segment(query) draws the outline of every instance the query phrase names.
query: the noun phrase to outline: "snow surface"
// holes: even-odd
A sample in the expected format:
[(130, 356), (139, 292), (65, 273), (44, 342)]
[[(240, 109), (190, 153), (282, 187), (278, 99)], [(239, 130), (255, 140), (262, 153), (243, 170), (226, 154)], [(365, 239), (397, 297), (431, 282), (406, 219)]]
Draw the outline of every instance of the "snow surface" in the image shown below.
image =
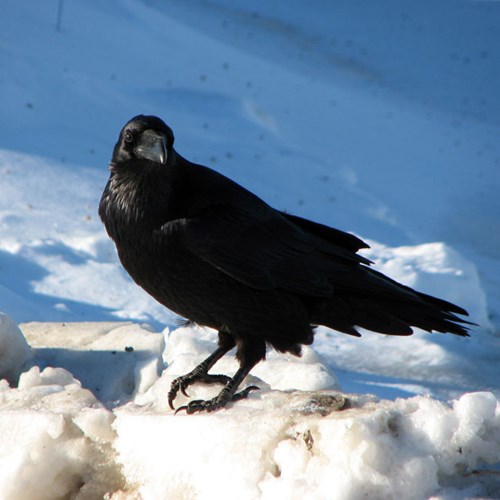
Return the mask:
[[(331, 389), (336, 380), (310, 348), (302, 358), (270, 356), (269, 361), (260, 365), (248, 382), (259, 384), (263, 390), (251, 393), (248, 399), (232, 405), (228, 411), (190, 416), (175, 415), (167, 408), (166, 397), (171, 380), (208, 353), (217, 333), (188, 327), (157, 335), (133, 323), (22, 323), (21, 329), (33, 348), (31, 367), (20, 374), (18, 388), (10, 388), (5, 380), (0, 383), (0, 434), (0, 489), (3, 498), (36, 499), (72, 498), (153, 499), (176, 498), (224, 499), (329, 498), (495, 498), (500, 486), (500, 479), (494, 465), (500, 463), (500, 404), (492, 392), (466, 393), (448, 404), (423, 396), (378, 401), (375, 396), (340, 393)], [(215, 389), (197, 386), (188, 389), (191, 397), (208, 397)], [(221, 370), (235, 369), (234, 359), (221, 363)], [(78, 378), (61, 365), (70, 367)], [(75, 339), (84, 338), (80, 346)]]
[[(500, 83), (500, 2), (447, 0), (431, 6), (421, 2), (322, 2), (318, 0), (250, 3), (239, 0), (121, 0), (64, 2), (61, 30), (56, 29), (57, 3), (3, 0), (0, 29), (0, 309), (0, 446), (0, 499), (52, 498), (197, 498), (261, 498), (500, 498), (499, 464), (500, 330), (500, 113), (498, 90)], [(95, 212), (108, 174), (106, 168), (118, 131), (131, 116), (140, 113), (158, 114), (173, 127), (179, 151), (234, 178), (274, 206), (358, 234), (372, 245), (365, 253), (381, 271), (402, 282), (465, 307), (478, 325), (469, 339), (419, 332), (408, 338), (393, 338), (367, 332), (358, 340), (320, 327), (314, 345), (299, 359), (269, 353), (267, 361), (254, 368), (248, 381), (262, 388), (228, 410), (209, 415), (174, 416), (165, 401), (170, 381), (202, 360), (215, 346), (214, 332), (178, 326), (177, 318), (136, 287), (124, 272)], [(336, 401), (337, 390), (346, 392), (351, 408), (340, 411), (322, 411), (324, 401)], [(216, 369), (229, 374), (237, 368), (234, 357), (226, 356)], [(214, 388), (192, 387), (191, 397), (206, 397)]]

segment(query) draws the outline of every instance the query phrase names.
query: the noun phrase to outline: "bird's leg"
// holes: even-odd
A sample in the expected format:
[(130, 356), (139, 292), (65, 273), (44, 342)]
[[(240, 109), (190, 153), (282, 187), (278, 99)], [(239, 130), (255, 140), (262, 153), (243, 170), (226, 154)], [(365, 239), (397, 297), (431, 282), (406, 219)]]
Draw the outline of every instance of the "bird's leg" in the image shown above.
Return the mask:
[(254, 365), (244, 366), (239, 368), (234, 377), (229, 379), (222, 391), (215, 397), (209, 400), (194, 400), (185, 405), (178, 408), (176, 413), (180, 411), (185, 410), (187, 414), (191, 414), (203, 411), (210, 412), (223, 407), (230, 401), (237, 401), (246, 398), (251, 390), (255, 390), (260, 389), (256, 386), (250, 386), (238, 393), (236, 393), (237, 388), (248, 374)]
[[(228, 380), (221, 392), (216, 396), (209, 400), (193, 400), (186, 405), (179, 408), (177, 411), (185, 410), (187, 414), (190, 414), (203, 411), (210, 412), (222, 408), (230, 401), (236, 401), (247, 397), (250, 391), (259, 388), (255, 386), (251, 386), (238, 393), (236, 391), (241, 383), (256, 364), (265, 358), (266, 350), (266, 346), (265, 341), (261, 338), (255, 337), (247, 338), (239, 336), (236, 341), (237, 347), (236, 356), (240, 363), (240, 367), (232, 378)], [(219, 334), (219, 345), (224, 345), (225, 338)], [(234, 337), (230, 338), (234, 343)]]
[(179, 390), (187, 397), (186, 388), (196, 382), (201, 382), (209, 384), (216, 383), (228, 384), (232, 379), (225, 375), (214, 375), (208, 374), (208, 370), (234, 346), (234, 342), (233, 345), (224, 345), (220, 347), (201, 363), (190, 372), (173, 380), (168, 395), (168, 402), (171, 409), (174, 409), (173, 402), (176, 397)]

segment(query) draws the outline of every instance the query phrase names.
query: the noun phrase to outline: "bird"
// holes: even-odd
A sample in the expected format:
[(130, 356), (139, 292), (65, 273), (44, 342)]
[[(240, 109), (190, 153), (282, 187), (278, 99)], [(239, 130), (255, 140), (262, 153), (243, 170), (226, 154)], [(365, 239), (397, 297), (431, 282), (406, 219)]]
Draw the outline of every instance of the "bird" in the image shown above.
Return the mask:
[[(99, 215), (109, 236), (115, 243), (119, 260), (132, 279), (157, 301), (189, 322), (218, 330), (218, 344), (213, 353), (191, 371), (173, 380), (168, 395), (168, 402), (173, 411), (179, 391), (188, 397), (187, 388), (195, 383), (222, 384), (222, 389), (215, 397), (205, 400), (195, 399), (176, 409), (190, 414), (223, 409), (228, 403), (244, 399), (257, 387), (250, 386), (238, 392), (239, 387), (255, 365), (264, 360), (268, 347), (300, 357), (302, 345), (312, 345), (316, 326), (322, 325), (351, 336), (360, 337), (359, 328), (388, 335), (408, 336), (417, 328), (430, 332), (449, 333), (465, 337), (473, 324), (460, 316), (469, 316), (466, 310), (445, 300), (419, 292), (392, 279), (371, 267), (372, 262), (358, 252), (369, 246), (355, 235), (273, 208), (259, 197), (219, 172), (185, 159), (174, 147), (174, 131), (157, 116), (137, 115), (127, 122), (120, 132), (109, 166), (110, 174), (99, 204)], [(233, 376), (209, 373), (213, 366), (235, 346), (239, 367)]]

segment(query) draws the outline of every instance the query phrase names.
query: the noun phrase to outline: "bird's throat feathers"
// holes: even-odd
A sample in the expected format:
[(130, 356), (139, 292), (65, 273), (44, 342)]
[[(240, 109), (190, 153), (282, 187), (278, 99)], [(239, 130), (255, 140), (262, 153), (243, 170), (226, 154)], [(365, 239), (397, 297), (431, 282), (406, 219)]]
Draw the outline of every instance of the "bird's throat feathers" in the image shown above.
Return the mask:
[(169, 207), (172, 201), (172, 196), (171, 182), (166, 178), (169, 174), (159, 170), (151, 170), (135, 171), (110, 165), (111, 175), (102, 201), (105, 219), (119, 221), (128, 221), (129, 230), (135, 225), (144, 230), (158, 228), (169, 220)]

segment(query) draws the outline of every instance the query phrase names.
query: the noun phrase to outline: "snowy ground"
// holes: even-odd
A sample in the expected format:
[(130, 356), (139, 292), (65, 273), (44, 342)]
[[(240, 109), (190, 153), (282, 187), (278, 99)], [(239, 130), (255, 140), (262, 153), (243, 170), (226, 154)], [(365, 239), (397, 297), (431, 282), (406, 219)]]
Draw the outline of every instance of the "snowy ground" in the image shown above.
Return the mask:
[[(26, 323), (19, 328), (2, 318), (3, 333), (10, 336), (8, 352), (20, 361), (24, 352), (26, 363), (17, 388), (10, 388), (5, 380), (0, 385), (0, 432), (3, 440), (0, 450), (0, 489), (3, 498), (35, 499), (76, 498), (151, 499), (176, 498), (226, 499), (381, 498), (495, 498), (500, 488), (499, 471), (494, 467), (500, 460), (500, 404), (491, 392), (469, 392), (448, 404), (423, 396), (378, 401), (374, 396), (335, 392), (336, 380), (312, 349), (307, 349), (301, 359), (271, 355), (269, 361), (260, 365), (249, 381), (263, 388), (226, 411), (188, 417), (173, 414), (168, 408), (165, 397), (171, 381), (209, 353), (215, 338), (215, 332), (178, 329), (160, 336), (131, 323)], [(191, 397), (208, 397), (214, 390), (198, 386), (189, 389)], [(235, 370), (236, 362), (229, 358), (221, 362), (221, 371)], [(26, 350), (25, 336), (33, 350)]]
[[(57, 3), (3, 0), (0, 23), (0, 309), (20, 325), (27, 340), (6, 316), (0, 317), (0, 375), (11, 383), (0, 382), (0, 498), (62, 498), (79, 490), (79, 498), (98, 498), (108, 491), (116, 498), (227, 498), (236, 488), (242, 498), (457, 498), (500, 497), (500, 405), (500, 142), (500, 106), (497, 96), (500, 83), (500, 2), (447, 0), (431, 6), (420, 2), (326, 2), (298, 0), (252, 4), (238, 0), (124, 0), (64, 2), (61, 31), (56, 31)], [(124, 273), (96, 215), (113, 143), (124, 122), (137, 113), (158, 114), (174, 128), (177, 148), (184, 156), (217, 169), (256, 192), (274, 206), (356, 233), (372, 244), (367, 254), (382, 271), (405, 283), (464, 306), (479, 325), (468, 339), (417, 332), (412, 338), (393, 338), (367, 333), (360, 340), (319, 328), (313, 348), (299, 361), (272, 354), (251, 373), (262, 390), (227, 411), (191, 417), (173, 416), (165, 402), (172, 377), (189, 370), (213, 348), (213, 332), (177, 328), (176, 317), (139, 290)], [(342, 412), (307, 411), (319, 391), (330, 397), (339, 388), (350, 395), (351, 408)], [(234, 358), (221, 361), (220, 371), (234, 371)]]

